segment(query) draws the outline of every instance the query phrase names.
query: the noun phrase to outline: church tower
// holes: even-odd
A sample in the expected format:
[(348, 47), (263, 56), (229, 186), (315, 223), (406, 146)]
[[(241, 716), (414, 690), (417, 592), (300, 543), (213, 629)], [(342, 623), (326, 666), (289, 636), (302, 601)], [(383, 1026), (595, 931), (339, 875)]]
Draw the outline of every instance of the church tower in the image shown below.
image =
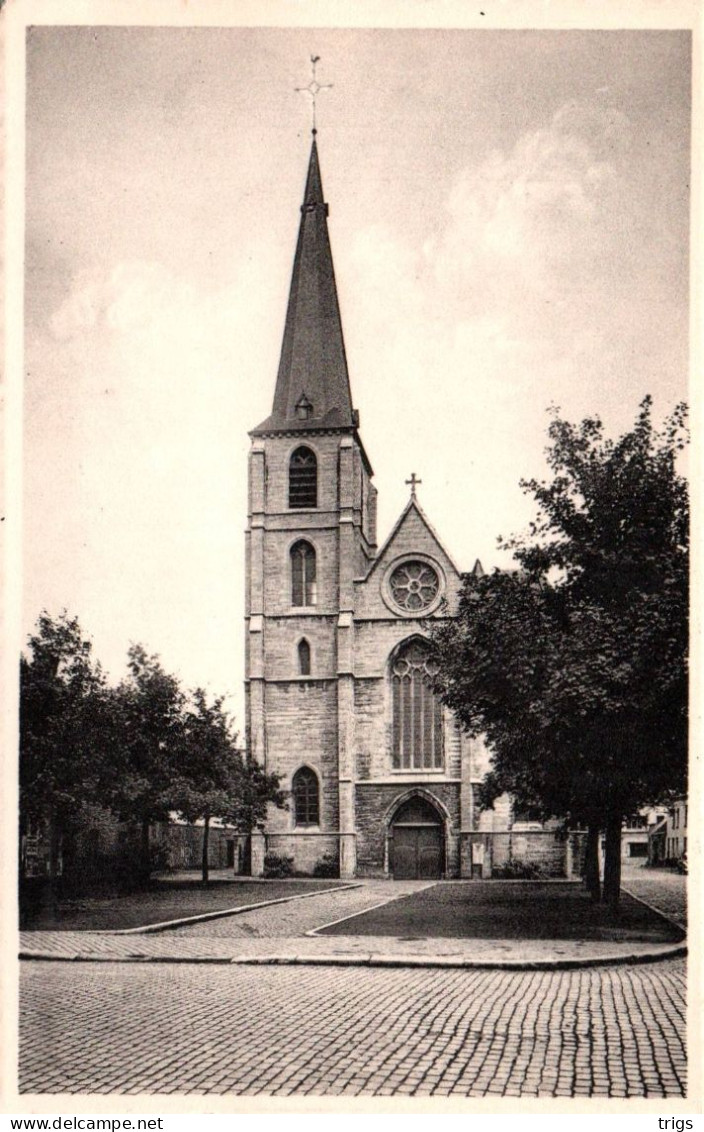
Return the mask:
[(355, 578), (365, 575), (376, 554), (376, 493), (371, 481), (372, 469), (359, 436), (359, 416), (353, 407), (329, 237), (316, 140), (314, 131), (304, 194), (278, 373), (271, 415), (251, 432), (248, 517), (246, 537), (246, 715), (249, 749), (258, 762), (277, 773), (291, 797), (290, 811), (273, 812), (267, 830), (268, 851), (294, 857), (297, 869), (308, 871), (327, 853), (339, 858), (342, 877), (355, 875), (354, 773), (351, 726), (354, 694), (352, 664)]

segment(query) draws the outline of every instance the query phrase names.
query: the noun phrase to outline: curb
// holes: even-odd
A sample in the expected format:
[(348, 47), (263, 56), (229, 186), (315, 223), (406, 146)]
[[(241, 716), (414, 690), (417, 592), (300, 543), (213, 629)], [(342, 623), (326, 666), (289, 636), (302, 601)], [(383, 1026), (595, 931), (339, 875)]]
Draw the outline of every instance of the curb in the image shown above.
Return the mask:
[(121, 929), (99, 929), (91, 931), (86, 931), (85, 935), (100, 935), (119, 936), (155, 933), (193, 924), (249, 912), (266, 907), (357, 888), (362, 887), (361, 883), (351, 883), (317, 891), (295, 894), (266, 901), (224, 909), (133, 928)]
[(147, 955), (116, 956), (81, 954), (61, 954), (37, 951), (20, 951), (18, 959), (28, 961), (117, 963), (128, 964), (140, 963), (205, 964), (248, 966), (326, 966), (349, 967), (505, 970), (509, 971), (564, 970), (609, 966), (638, 965), (663, 961), (686, 956), (688, 951), (686, 943), (678, 943), (662, 951), (548, 960), (487, 960), (431, 958), (395, 955), (303, 956), (290, 955), (274, 956), (195, 957)]

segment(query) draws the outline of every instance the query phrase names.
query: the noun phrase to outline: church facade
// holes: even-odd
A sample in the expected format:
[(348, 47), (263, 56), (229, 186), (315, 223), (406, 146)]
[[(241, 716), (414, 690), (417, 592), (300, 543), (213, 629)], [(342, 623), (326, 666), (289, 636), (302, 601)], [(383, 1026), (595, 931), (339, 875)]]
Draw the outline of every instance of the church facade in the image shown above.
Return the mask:
[[(277, 775), (289, 797), (288, 810), (272, 810), (261, 851), (253, 853), (253, 872), (260, 872), (264, 851), (292, 858), (294, 870), (309, 873), (324, 859), (337, 861), (341, 875), (433, 878), (486, 875), (513, 851), (521, 825), (513, 823), (509, 799), (500, 800), (491, 812), (479, 813), (473, 796), (490, 763), (483, 742), (467, 737), (429, 688), (432, 661), (426, 639), (428, 620), (449, 615), (461, 585), (461, 574), (421, 508), (412, 476), (409, 501), (384, 544), (377, 544), (376, 499), (372, 467), (361, 438), (359, 416), (353, 407), (316, 142), (313, 135), (272, 413), (250, 433), (248, 525), (246, 535), (246, 722), (250, 754)], [(569, 853), (552, 832), (523, 830), (524, 838), (532, 836), (531, 854), (547, 861), (557, 875), (570, 874)]]

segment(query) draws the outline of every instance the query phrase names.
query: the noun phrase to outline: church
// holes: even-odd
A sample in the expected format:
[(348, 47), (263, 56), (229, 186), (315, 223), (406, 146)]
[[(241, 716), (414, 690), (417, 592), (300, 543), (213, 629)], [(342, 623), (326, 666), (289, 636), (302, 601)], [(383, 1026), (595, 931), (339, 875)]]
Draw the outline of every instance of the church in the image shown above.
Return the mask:
[(449, 616), (461, 586), (461, 573), (418, 503), (415, 475), (411, 476), (409, 501), (381, 547), (376, 540), (376, 496), (372, 465), (361, 438), (359, 413), (353, 407), (316, 139), (314, 129), (271, 415), (251, 431), (246, 542), (245, 657), (246, 725), (250, 754), (278, 776), (289, 799), (288, 810), (272, 810), (265, 833), (252, 848), (252, 872), (262, 872), (264, 852), (291, 858), (296, 872), (310, 873), (321, 860), (335, 861), (341, 877), (367, 876), (430, 879), (499, 875), (502, 863), (522, 856), (541, 861), (550, 875), (571, 875), (573, 845), (553, 831), (514, 820), (509, 799), (500, 799), (492, 812), (479, 812), (474, 795), (490, 764), (484, 742), (467, 736), (429, 688), (432, 660), (426, 639), (428, 619)]

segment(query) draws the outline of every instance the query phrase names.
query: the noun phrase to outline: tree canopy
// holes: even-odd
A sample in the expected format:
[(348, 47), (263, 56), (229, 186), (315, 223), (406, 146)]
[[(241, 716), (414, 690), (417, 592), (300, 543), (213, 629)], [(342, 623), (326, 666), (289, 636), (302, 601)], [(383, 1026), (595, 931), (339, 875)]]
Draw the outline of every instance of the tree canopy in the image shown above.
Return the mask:
[(20, 663), (20, 818), (23, 829), (29, 821), (48, 823), (52, 848), (51, 875), (55, 875), (60, 845), (79, 820), (82, 807), (87, 804), (108, 808), (118, 819), (139, 824), (142, 831), (141, 874), (145, 879), (151, 871), (150, 826), (177, 813), (189, 821), (204, 824), (203, 863), (207, 880), (208, 833), (210, 820), (216, 817), (245, 835), (263, 824), (269, 804), (285, 805), (277, 776), (268, 774), (238, 749), (237, 736), (220, 697), (209, 701), (202, 688), (190, 692), (141, 645), (133, 645), (128, 652), (128, 675), (116, 686), (109, 686), (77, 619), (65, 613), (55, 618), (43, 612)]
[[(634, 428), (616, 441), (605, 438), (601, 420), (591, 417), (577, 426), (556, 417), (550, 426), (548, 460), (553, 476), (549, 481), (528, 480), (521, 485), (538, 503), (538, 516), (527, 533), (504, 544), (514, 551), (516, 570), (464, 579), (456, 618), (440, 623), (432, 632), (439, 663), (437, 691), (470, 733), (486, 735), (493, 752), (493, 769), (481, 792), (486, 806), (507, 790), (523, 805), (606, 829), (609, 878), (623, 818), (669, 791), (683, 790), (687, 777), (688, 497), (686, 481), (677, 473), (676, 458), (686, 441), (684, 406), (678, 408), (659, 433), (653, 425), (650, 397), (642, 402)], [(618, 877), (607, 885), (612, 900)]]
[(208, 881), (208, 851), (210, 820), (216, 817), (247, 836), (265, 821), (269, 803), (282, 807), (285, 803), (277, 775), (267, 774), (255, 761), (244, 758), (238, 746), (236, 733), (224, 708), (222, 698), (216, 698), (210, 704), (203, 689), (196, 689), (184, 718), (185, 732), (180, 757), (168, 795), (173, 809), (190, 822), (200, 821), (203, 825), (202, 868), (203, 882)]
[(44, 611), (38, 619), (36, 632), (28, 639), (28, 654), (20, 658), (20, 811), (25, 819), (36, 819), (50, 809), (66, 818), (84, 801), (95, 801), (102, 793), (108, 757), (103, 740), (103, 732), (108, 705), (106, 680), (92, 653), (92, 645), (83, 635), (77, 619), (64, 614), (54, 620)]

